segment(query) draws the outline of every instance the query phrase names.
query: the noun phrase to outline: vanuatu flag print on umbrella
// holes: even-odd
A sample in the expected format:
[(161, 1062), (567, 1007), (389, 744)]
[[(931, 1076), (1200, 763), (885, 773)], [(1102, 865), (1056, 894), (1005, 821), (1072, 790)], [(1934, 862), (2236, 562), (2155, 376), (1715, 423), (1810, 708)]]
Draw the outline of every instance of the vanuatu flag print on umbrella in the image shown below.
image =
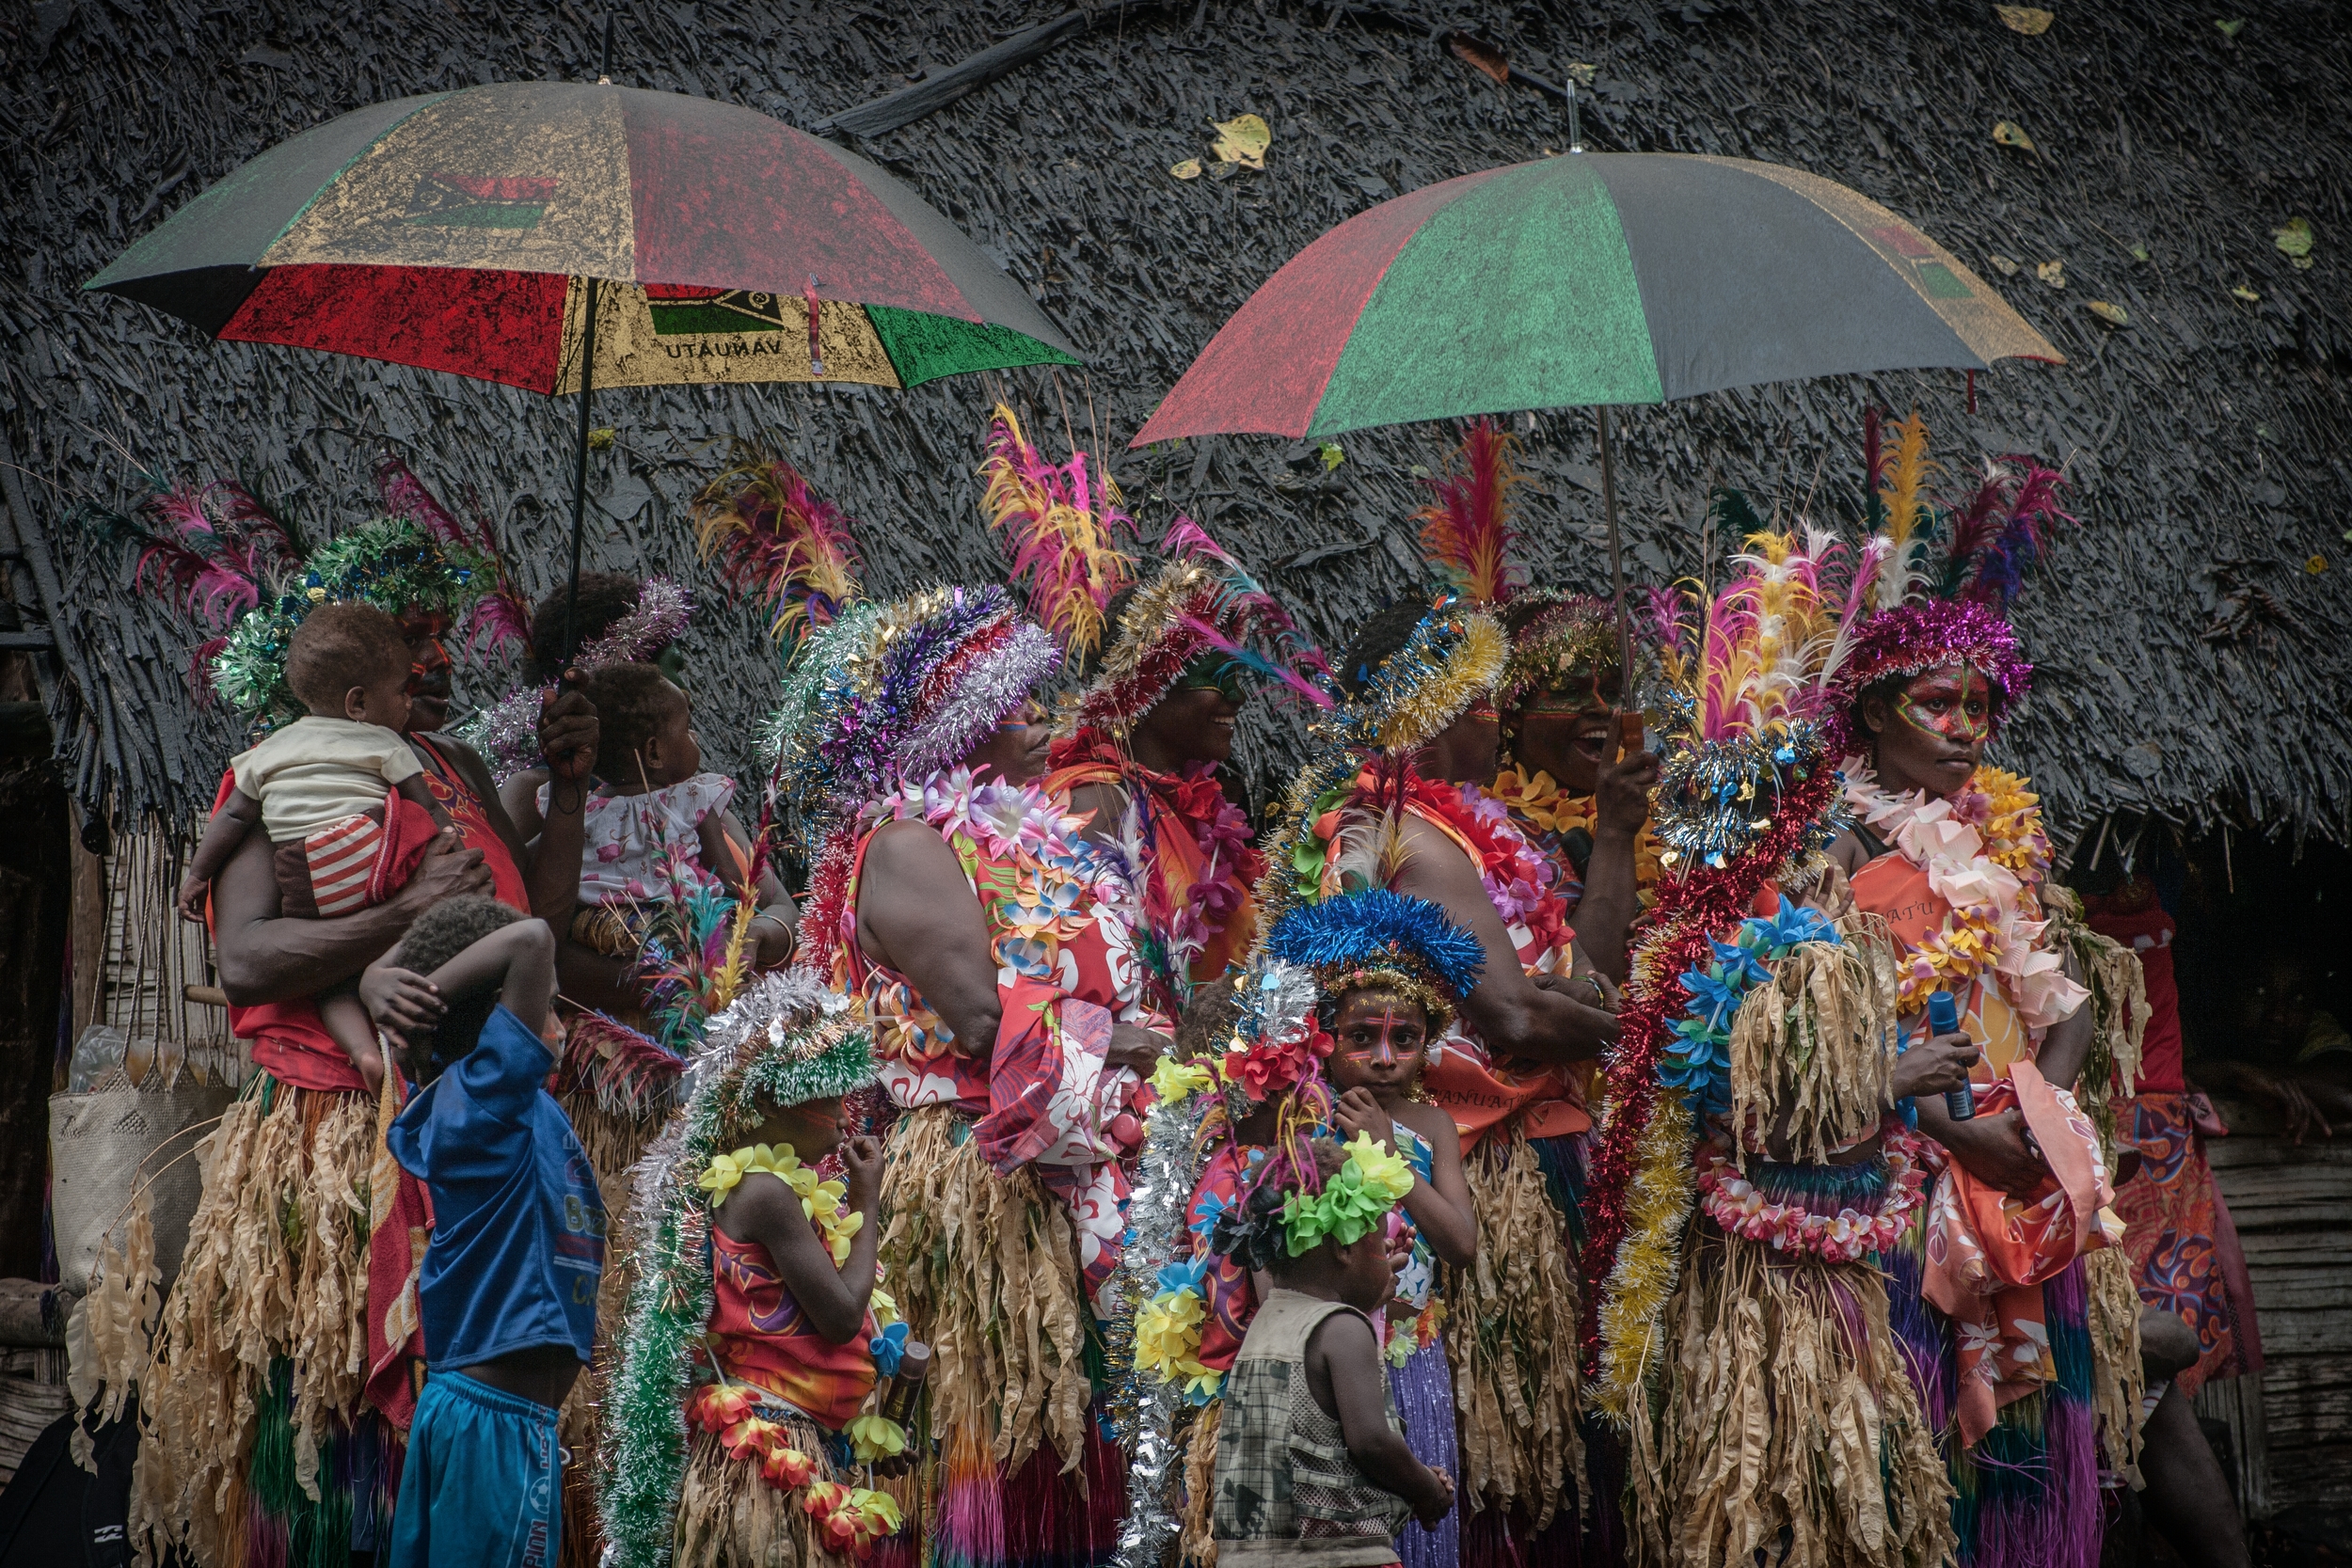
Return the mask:
[(1397, 422), (1573, 405), (1646, 404), (1778, 379), (1918, 368), (1984, 369), (1999, 358), (2064, 359), (1994, 293), (1912, 225), (1844, 186), (1802, 171), (1756, 162), (1689, 154), (1565, 155), (1463, 176), (1384, 202), (1326, 233), (1280, 268), (1219, 331), (1138, 434), (1137, 442), (1245, 431), (1310, 438)]
[(746, 108), (698, 98), (601, 85), (529, 82), (411, 97), (358, 110), (288, 140), (236, 169), (130, 248), (85, 286), (159, 307), (219, 340), (280, 343), (398, 362), (555, 393), (580, 390), (585, 296), (601, 280), (591, 386), (825, 380), (905, 388), (953, 373), (1078, 359), (1029, 298), (939, 213), (866, 161)]

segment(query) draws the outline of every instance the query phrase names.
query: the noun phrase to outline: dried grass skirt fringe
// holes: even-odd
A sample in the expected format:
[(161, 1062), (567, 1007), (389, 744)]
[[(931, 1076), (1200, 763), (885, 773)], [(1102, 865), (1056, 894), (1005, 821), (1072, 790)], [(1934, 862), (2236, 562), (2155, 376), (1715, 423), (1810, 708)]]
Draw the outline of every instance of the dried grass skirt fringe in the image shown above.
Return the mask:
[(1873, 1266), (1787, 1258), (1759, 1243), (1728, 1237), (1704, 1220), (1694, 1223), (1684, 1276), (1664, 1313), (1670, 1359), (1658, 1377), (1660, 1397), (1634, 1406), (1629, 1510), (1633, 1560), (1646, 1568), (1708, 1568), (1753, 1561), (1757, 1551), (1784, 1568), (1932, 1568), (1952, 1559), (1951, 1485), (1890, 1327), (1886, 1279)]

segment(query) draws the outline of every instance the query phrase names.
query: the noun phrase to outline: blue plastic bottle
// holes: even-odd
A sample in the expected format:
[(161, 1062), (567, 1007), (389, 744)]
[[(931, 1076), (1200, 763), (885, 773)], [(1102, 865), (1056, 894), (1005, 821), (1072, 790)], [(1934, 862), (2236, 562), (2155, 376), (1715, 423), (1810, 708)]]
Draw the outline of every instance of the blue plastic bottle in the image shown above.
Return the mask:
[[(1930, 993), (1927, 1002), (1927, 1016), (1931, 1034), (1939, 1036), (1959, 1032), (1960, 1019), (1956, 1000), (1948, 991), (1939, 990)], [(1961, 1088), (1947, 1092), (1945, 1096), (1948, 1117), (1955, 1121), (1974, 1119), (1975, 1104), (1972, 1086), (1964, 1084)]]

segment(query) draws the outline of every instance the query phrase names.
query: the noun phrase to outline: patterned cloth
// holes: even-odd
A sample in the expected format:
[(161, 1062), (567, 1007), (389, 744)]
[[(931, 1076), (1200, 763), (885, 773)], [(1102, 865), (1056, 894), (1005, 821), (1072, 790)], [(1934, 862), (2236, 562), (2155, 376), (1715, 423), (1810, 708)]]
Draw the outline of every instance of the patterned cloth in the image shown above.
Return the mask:
[(1118, 844), (1139, 901), (1139, 926), (1162, 1006), (1175, 1007), (1187, 999), (1194, 985), (1216, 980), (1248, 953), (1257, 928), (1251, 891), (1263, 870), (1263, 857), (1248, 844), (1248, 818), (1223, 794), (1213, 764), (1191, 764), (1180, 777), (1144, 768), (1095, 732), (1088, 732), (1084, 751), (1073, 740), (1056, 744), (1053, 769), (1042, 784), (1047, 795), (1065, 800), (1082, 785), (1113, 785), (1124, 791), (1130, 803), (1121, 822), (1095, 826)]
[(714, 1224), (710, 1231), (715, 1296), (707, 1330), (719, 1369), (732, 1382), (747, 1384), (779, 1399), (829, 1430), (839, 1432), (853, 1418), (876, 1384), (876, 1370), (868, 1344), (877, 1331), (869, 1312), (857, 1337), (836, 1346), (818, 1333), (784, 1283), (766, 1247), (729, 1237)]
[[(735, 780), (706, 771), (671, 785), (632, 795), (614, 794), (602, 785), (590, 795), (585, 805), (582, 859), (579, 895), (583, 903), (598, 906), (666, 900), (674, 893), (671, 866), (677, 863), (700, 864), (700, 827), (709, 817), (729, 809), (737, 790)], [(552, 781), (538, 789), (538, 807), (544, 816), (548, 809)], [(704, 866), (710, 875), (724, 876), (730, 867)]]
[[(1307, 1341), (1324, 1319), (1354, 1308), (1278, 1287), (1260, 1309), (1226, 1385), (1216, 1456), (1213, 1532), (1224, 1568), (1302, 1555), (1328, 1564), (1382, 1564), (1398, 1560), (1391, 1537), (1408, 1513), (1402, 1499), (1373, 1483), (1353, 1463), (1337, 1418), (1320, 1409), (1310, 1389), (1305, 1366)], [(1389, 1424), (1402, 1433), (1392, 1396), (1384, 1389)], [(1310, 1551), (1301, 1548), (1308, 1538), (1335, 1544)]]
[(2214, 1180), (2203, 1145), (2205, 1137), (2226, 1132), (2202, 1093), (2169, 1093), (2142, 1089), (2118, 1130), (2122, 1140), (2142, 1153), (2138, 1175), (2118, 1190), (2115, 1207), (2125, 1227), (2123, 1241), (2144, 1305), (2173, 1313), (2197, 1333), (2201, 1350), (2196, 1365), (2174, 1378), (2186, 1396), (2208, 1381), (2259, 1373), (2263, 1366), (2261, 1336), (2246, 1262), (2228, 1208)]
[(1198, 1358), (1202, 1366), (1220, 1372), (1230, 1369), (1258, 1307), (1257, 1297), (1250, 1271), (1231, 1257), (1211, 1251), (1208, 1241), (1219, 1212), (1239, 1203), (1265, 1152), (1263, 1146), (1240, 1144), (1232, 1137), (1223, 1107), (1216, 1107), (1204, 1119), (1200, 1134), (1206, 1154), (1186, 1210), (1193, 1259), (1207, 1262), (1201, 1283), (1207, 1309)]
[[(1034, 787), (977, 783), (961, 768), (903, 788), (866, 807), (840, 930), (834, 986), (864, 1000), (872, 1022), (882, 1085), (900, 1109), (947, 1104), (975, 1118), (973, 1132), (989, 1165), (1005, 1174), (1027, 1163), (1073, 1215), (1089, 1294), (1108, 1281), (1123, 1250), (1128, 1180), (1119, 1163), (1137, 1146), (1152, 1096), (1135, 1072), (1105, 1064), (1114, 1022), (1171, 1030), (1171, 1021), (1152, 1006), (1129, 914), (1134, 897), (1115, 862), (1089, 846), (1055, 800)], [(905, 977), (866, 958), (855, 937), (858, 881), (874, 832), (902, 819), (927, 822), (955, 852), (983, 915), (999, 967), (1000, 1026), (986, 1059), (976, 1059)]]

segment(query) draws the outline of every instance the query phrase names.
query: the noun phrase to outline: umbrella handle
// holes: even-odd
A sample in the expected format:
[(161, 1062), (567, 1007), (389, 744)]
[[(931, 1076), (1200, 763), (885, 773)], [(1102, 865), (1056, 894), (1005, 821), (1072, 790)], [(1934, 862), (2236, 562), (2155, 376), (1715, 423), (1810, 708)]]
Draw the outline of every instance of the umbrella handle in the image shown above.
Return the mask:
[(1634, 668), (1625, 578), (1623, 570), (1613, 469), (1611, 409), (1604, 404), (1597, 407), (1602, 490), (1615, 613), (1621, 652), (1620, 706), (1628, 701)]
[(569, 578), (562, 644), (564, 660), (567, 666), (578, 651), (578, 594), (581, 567), (589, 459), (595, 342), (599, 291), (596, 277), (582, 278), (586, 295), (581, 347), (581, 361), (574, 508), (570, 546)]

